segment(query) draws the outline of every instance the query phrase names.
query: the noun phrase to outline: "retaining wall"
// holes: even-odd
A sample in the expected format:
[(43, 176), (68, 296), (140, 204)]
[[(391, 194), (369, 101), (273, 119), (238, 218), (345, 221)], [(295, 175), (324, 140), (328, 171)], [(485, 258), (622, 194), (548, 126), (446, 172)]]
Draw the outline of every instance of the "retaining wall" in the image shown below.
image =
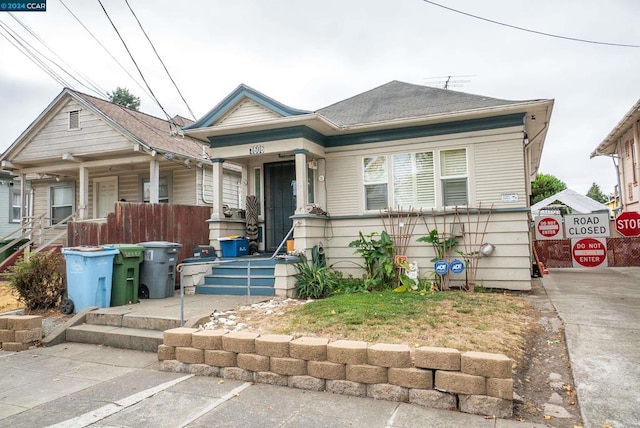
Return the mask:
[(6, 316), (0, 316), (0, 343), (2, 350), (15, 352), (25, 350), (34, 345), (42, 339), (42, 317), (33, 315), (10, 315)]
[(457, 410), (468, 413), (508, 418), (513, 414), (513, 398), (512, 360), (501, 354), (474, 352), (463, 352), (449, 348), (423, 347), (412, 349), (408, 345), (386, 344), (370, 344), (360, 341), (340, 340), (332, 342), (324, 338), (310, 337), (293, 338), (287, 335), (262, 335), (246, 332), (226, 332), (222, 330), (202, 330), (181, 327), (165, 331), (163, 344), (157, 348), (162, 370), (220, 377), (242, 381), (271, 384), (315, 391), (327, 391), (340, 394), (416, 404), (439, 409)]

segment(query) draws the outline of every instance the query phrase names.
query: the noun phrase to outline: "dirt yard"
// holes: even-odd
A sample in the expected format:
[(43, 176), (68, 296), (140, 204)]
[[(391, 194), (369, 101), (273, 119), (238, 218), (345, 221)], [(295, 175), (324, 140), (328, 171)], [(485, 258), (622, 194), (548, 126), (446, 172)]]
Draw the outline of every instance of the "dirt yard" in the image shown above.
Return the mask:
[(1, 313), (21, 308), (24, 306), (18, 302), (17, 297), (18, 297), (7, 281), (0, 281), (0, 313)]

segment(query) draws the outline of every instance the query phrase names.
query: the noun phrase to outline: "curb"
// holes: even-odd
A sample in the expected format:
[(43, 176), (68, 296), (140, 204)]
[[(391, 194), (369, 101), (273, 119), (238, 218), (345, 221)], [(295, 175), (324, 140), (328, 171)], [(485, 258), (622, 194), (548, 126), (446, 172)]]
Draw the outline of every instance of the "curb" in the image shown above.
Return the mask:
[(84, 309), (68, 320), (65, 323), (58, 326), (48, 335), (42, 339), (42, 345), (46, 347), (60, 344), (66, 341), (66, 330), (71, 327), (81, 324), (85, 322), (87, 313), (88, 313), (99, 308), (94, 306), (95, 307), (88, 307)]

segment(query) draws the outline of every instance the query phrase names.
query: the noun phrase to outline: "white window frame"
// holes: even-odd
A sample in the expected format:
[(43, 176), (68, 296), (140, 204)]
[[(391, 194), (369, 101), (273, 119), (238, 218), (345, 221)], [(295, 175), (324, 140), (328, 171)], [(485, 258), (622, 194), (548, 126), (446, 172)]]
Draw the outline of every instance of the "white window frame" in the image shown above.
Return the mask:
[[(451, 147), (436, 149), (410, 150), (383, 154), (376, 154), (361, 156), (359, 161), (361, 166), (360, 183), (362, 210), (365, 213), (378, 212), (389, 207), (399, 208), (399, 204), (396, 198), (396, 181), (394, 161), (396, 157), (409, 155), (411, 159), (410, 173), (412, 177), (414, 198), (411, 205), (412, 208), (441, 209), (452, 206), (445, 206), (445, 199), (444, 182), (451, 180), (466, 180), (466, 204), (457, 206), (467, 206), (471, 205), (470, 182), (470, 147), (461, 147)], [(419, 154), (431, 154), (432, 162), (431, 168), (433, 192), (430, 202), (418, 203), (417, 187), (419, 183), (417, 167), (417, 159)], [(464, 150), (465, 164), (464, 173), (441, 176), (442, 168), (442, 158), (447, 152)], [(366, 185), (387, 184), (387, 206), (383, 208), (377, 208), (368, 209), (366, 197)], [(385, 161), (386, 174), (378, 180), (367, 181), (365, 175), (365, 159), (383, 157)], [(403, 202), (401, 207), (405, 209), (410, 207)]]
[(54, 184), (49, 185), (48, 192), (48, 203), (49, 221), (50, 225), (58, 224), (53, 222), (55, 221), (53, 213), (54, 208), (59, 208), (69, 206), (69, 204), (62, 204), (54, 206), (53, 203), (53, 193), (54, 189), (59, 188), (71, 188), (72, 195), (71, 212), (72, 215), (76, 210), (76, 195), (75, 182), (70, 181), (68, 182), (62, 182)]
[[(367, 156), (363, 156), (360, 160), (362, 184), (362, 202), (365, 212), (379, 212), (377, 211), (388, 209), (389, 205), (389, 201), (392, 196), (390, 191), (390, 187), (389, 183), (392, 178), (390, 177), (389, 156), (385, 155), (369, 155)], [(375, 208), (368, 208), (367, 203), (367, 192), (366, 190), (367, 186), (380, 186), (385, 185), (386, 199), (387, 199), (385, 207)], [(367, 180), (365, 160), (368, 159), (384, 159), (384, 171), (378, 179)]]
[[(28, 198), (26, 198), (25, 205), (24, 209), (22, 209), (21, 194), (20, 188), (16, 188), (12, 187), (10, 191), (9, 217), (9, 223), (20, 223), (23, 215), (23, 213), (28, 213)], [(15, 206), (14, 199), (17, 195), (18, 205)], [(19, 214), (16, 216), (14, 212), (15, 209), (17, 209)]]
[[(162, 196), (159, 190), (159, 203), (172, 203), (172, 178), (171, 174), (164, 174), (159, 176), (159, 184), (161, 185), (162, 181), (166, 179), (167, 191), (167, 196)], [(150, 198), (145, 196), (145, 184), (150, 184), (150, 175), (143, 175), (140, 179), (140, 193), (141, 197), (140, 200), (145, 203), (150, 203)]]

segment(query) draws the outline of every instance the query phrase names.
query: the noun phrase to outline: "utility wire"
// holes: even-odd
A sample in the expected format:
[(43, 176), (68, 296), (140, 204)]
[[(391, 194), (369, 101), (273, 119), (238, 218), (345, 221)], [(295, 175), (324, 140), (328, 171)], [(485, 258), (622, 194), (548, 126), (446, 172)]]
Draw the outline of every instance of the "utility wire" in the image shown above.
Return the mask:
[(103, 5), (102, 0), (97, 0), (113, 28), (123, 44), (130, 58), (134, 64), (147, 88), (151, 94), (153, 99), (163, 112), (167, 118), (170, 124), (173, 124), (172, 118), (166, 111), (157, 98), (153, 92), (145, 77), (132, 54), (123, 38), (106, 10)]
[(3, 21), (0, 21), (0, 26), (11, 38), (11, 39), (4, 34), (3, 35), (8, 41), (29, 59), (33, 62), (61, 85), (64, 87), (71, 87), (72, 85), (68, 82), (53, 69), (42, 59), (32, 51), (39, 52), (23, 39)]
[(9, 13), (10, 16), (47, 49), (70, 70), (86, 81), (86, 84), (82, 82), (69, 73), (63, 68), (47, 57), (47, 59), (76, 81), (86, 88), (100, 95), (104, 95), (108, 93), (96, 83), (86, 76), (76, 70), (56, 53), (55, 51), (30, 28), (17, 17), (13, 13)]
[(190, 113), (194, 120), (197, 120), (193, 112), (171, 75), (166, 66), (146, 32), (137, 16), (131, 7), (128, 0), (124, 0), (129, 9), (132, 14), (136, 20), (141, 30), (147, 39), (158, 59), (162, 65), (167, 75), (177, 91)]
[(640, 48), (640, 45), (615, 43), (604, 42), (570, 37), (554, 34), (538, 31), (517, 26), (493, 20), (462, 11), (439, 4), (429, 0), (422, 0), (426, 3), (460, 14), (470, 17), (506, 27), (540, 35), (561, 39), (585, 43), (609, 46), (633, 48)]
[(153, 98), (151, 95), (125, 67), (118, 60), (100, 41), (84, 24), (70, 9), (64, 2), (63, 0), (58, 0), (64, 7), (89, 34), (98, 44), (118, 65), (127, 75), (149, 98)]

